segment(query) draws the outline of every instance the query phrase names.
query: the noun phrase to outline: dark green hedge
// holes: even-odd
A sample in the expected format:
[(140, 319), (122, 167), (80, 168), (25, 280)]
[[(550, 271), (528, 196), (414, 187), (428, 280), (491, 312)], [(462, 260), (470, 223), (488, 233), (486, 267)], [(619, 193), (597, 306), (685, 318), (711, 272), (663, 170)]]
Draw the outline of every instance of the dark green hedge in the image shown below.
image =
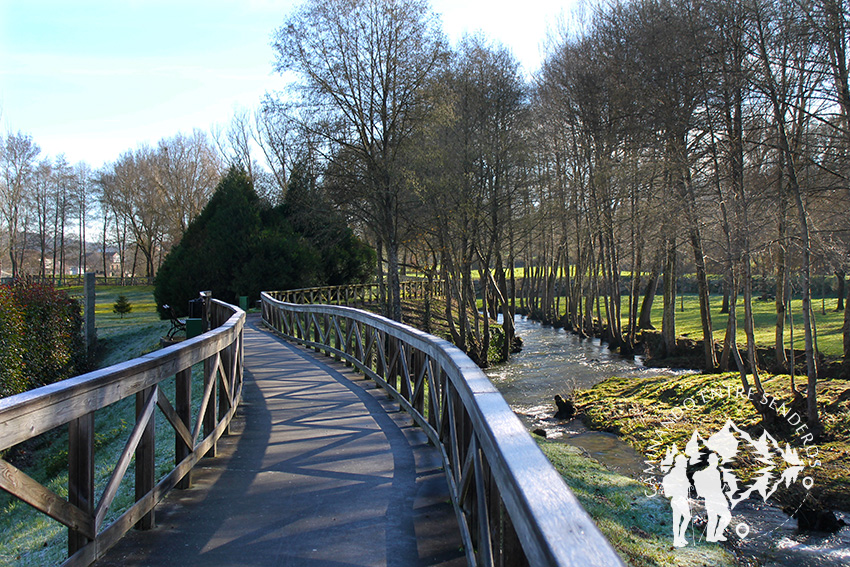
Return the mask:
[(87, 361), (82, 331), (82, 317), (79, 303), (64, 292), (55, 290), (53, 286), (16, 281), (11, 284), (0, 286), (0, 397), (8, 396), (74, 376), (87, 370)]

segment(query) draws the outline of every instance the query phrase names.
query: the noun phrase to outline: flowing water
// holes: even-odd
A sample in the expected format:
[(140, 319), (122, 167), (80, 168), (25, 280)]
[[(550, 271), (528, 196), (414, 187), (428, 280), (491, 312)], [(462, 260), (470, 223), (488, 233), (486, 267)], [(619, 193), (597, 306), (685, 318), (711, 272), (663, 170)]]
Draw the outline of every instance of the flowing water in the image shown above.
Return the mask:
[[(589, 387), (609, 377), (667, 375), (684, 371), (644, 367), (639, 360), (626, 359), (611, 351), (598, 339), (588, 339), (517, 316), (515, 322), (517, 335), (523, 339), (523, 350), (512, 358), (510, 363), (488, 369), (487, 374), (512, 408), (530, 429), (545, 429), (548, 439), (556, 439), (580, 448), (609, 468), (632, 478), (640, 478), (644, 457), (615, 435), (589, 430), (578, 420), (562, 421), (554, 418), (555, 407), (553, 399), (556, 393), (566, 397), (573, 389)], [(758, 565), (776, 565), (788, 567), (826, 567), (850, 565), (850, 525), (835, 534), (800, 533), (796, 528), (796, 522), (775, 507), (751, 499), (734, 508), (732, 526), (746, 523), (752, 534), (765, 534), (759, 537), (735, 538), (734, 546), (739, 556), (754, 559)], [(842, 518), (850, 524), (850, 514), (844, 513)]]

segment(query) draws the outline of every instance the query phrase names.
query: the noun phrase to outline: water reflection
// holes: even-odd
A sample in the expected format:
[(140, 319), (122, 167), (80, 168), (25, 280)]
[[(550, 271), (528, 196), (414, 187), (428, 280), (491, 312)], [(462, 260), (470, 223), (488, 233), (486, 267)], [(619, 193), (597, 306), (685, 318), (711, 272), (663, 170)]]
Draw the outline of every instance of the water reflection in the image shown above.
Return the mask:
[[(523, 351), (515, 355), (510, 363), (488, 369), (487, 374), (512, 408), (530, 429), (543, 428), (547, 436), (581, 448), (609, 468), (633, 478), (639, 478), (644, 458), (615, 435), (588, 430), (577, 420), (563, 422), (552, 417), (555, 411), (553, 399), (556, 394), (566, 395), (576, 388), (586, 388), (612, 376), (647, 376), (686, 372), (644, 367), (639, 360), (626, 359), (611, 351), (599, 339), (584, 339), (560, 329), (544, 326), (518, 316), (515, 320), (516, 332), (524, 341)], [(775, 507), (758, 502), (747, 502), (735, 507), (733, 525), (747, 523), (752, 535), (743, 540), (737, 539), (731, 545), (740, 555), (756, 560), (758, 565), (778, 565), (790, 567), (833, 567), (850, 565), (850, 525), (833, 535), (799, 533), (796, 528), (796, 522)], [(850, 515), (844, 513), (844, 520), (850, 523)]]

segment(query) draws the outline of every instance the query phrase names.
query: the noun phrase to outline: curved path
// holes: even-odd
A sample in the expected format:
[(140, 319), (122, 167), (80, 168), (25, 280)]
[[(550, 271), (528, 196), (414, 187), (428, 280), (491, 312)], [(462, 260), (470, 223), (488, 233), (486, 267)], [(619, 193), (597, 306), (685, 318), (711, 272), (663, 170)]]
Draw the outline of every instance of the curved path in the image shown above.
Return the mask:
[(130, 533), (94, 565), (103, 567), (136, 565), (155, 566), (223, 565), (370, 566), (464, 565), (464, 557), (439, 454), (410, 420), (375, 384), (343, 365), (312, 351), (290, 344), (260, 328), (258, 316), (251, 316), (245, 328), (245, 378), (243, 401), (232, 428), (234, 434), (219, 441), (217, 458), (204, 458), (192, 474), (192, 489), (172, 491), (156, 511), (156, 529)]

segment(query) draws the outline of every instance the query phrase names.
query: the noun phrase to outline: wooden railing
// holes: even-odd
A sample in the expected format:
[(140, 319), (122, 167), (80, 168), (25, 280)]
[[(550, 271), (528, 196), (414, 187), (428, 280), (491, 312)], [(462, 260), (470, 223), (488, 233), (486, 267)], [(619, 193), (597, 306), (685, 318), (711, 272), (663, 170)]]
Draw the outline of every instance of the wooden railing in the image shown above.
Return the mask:
[(353, 365), (388, 391), (409, 414), (441, 452), (448, 483), (460, 528), (469, 565), (615, 566), (623, 563), (491, 382), (465, 354), (446, 341), (382, 317), (348, 307), (323, 305), (297, 305), (276, 300), (271, 293), (262, 293), (262, 312), (265, 323), (286, 337)]
[[(301, 304), (361, 305), (380, 301), (380, 287), (378, 283), (360, 284), (307, 288), (273, 292), (267, 292), (270, 297), (283, 302)], [(401, 299), (425, 297), (429, 281), (418, 279), (400, 282)], [(431, 286), (431, 293), (433, 297), (442, 296), (443, 286), (441, 281), (432, 281)]]
[[(227, 431), (241, 396), (242, 378), (244, 310), (213, 300), (209, 306), (212, 331), (133, 360), (0, 400), (0, 451), (67, 424), (69, 432), (69, 475), (67, 500), (0, 458), (0, 487), (69, 528), (69, 557), (63, 565), (88, 565), (101, 556), (135, 525), (143, 529), (152, 526), (154, 507), (172, 487), (187, 487), (189, 471), (202, 457), (215, 451), (215, 443)], [(133, 429), (106, 485), (99, 497), (95, 493), (95, 412), (135, 395), (136, 417)], [(158, 407), (174, 431), (175, 467), (157, 480), (154, 458), (155, 428), (154, 413)], [(105, 525), (105, 518), (135, 454), (135, 503), (110, 524)], [(192, 366), (203, 363), (203, 393), (196, 415), (191, 416)], [(175, 380), (174, 402), (169, 400), (161, 387), (170, 377)]]

